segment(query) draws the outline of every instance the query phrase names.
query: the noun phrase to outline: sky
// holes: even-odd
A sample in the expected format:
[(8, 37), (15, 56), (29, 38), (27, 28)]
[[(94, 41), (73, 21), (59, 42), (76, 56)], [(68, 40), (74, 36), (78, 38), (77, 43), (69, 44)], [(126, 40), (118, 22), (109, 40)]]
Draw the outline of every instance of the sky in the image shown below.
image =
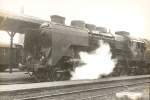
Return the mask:
[[(0, 9), (3, 9), (8, 10), (15, 13), (20, 13), (22, 8), (24, 7), (24, 14), (41, 18), (41, 19), (50, 20), (50, 15), (60, 15), (66, 17), (66, 24), (69, 25), (71, 20), (83, 20), (87, 23), (94, 24), (97, 26), (103, 26), (111, 29), (113, 31), (111, 32), (117, 31), (121, 31), (121, 30), (125, 31), (129, 31), (131, 34), (133, 36), (150, 39), (150, 27), (149, 29), (150, 23), (150, 8), (149, 3), (150, 5), (150, 0), (0, 0)], [(2, 36), (0, 36), (0, 40), (8, 40), (7, 34)]]

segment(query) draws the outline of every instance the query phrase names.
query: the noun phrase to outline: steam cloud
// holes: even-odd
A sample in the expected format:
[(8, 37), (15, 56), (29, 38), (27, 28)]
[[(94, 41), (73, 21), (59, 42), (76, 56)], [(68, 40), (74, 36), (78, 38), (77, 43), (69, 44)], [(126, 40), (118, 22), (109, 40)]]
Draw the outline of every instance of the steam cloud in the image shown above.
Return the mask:
[(100, 77), (100, 75), (106, 74), (104, 75), (111, 73), (113, 69), (114, 68), (116, 63), (116, 59), (111, 59), (112, 53), (111, 55), (110, 48), (109, 44), (102, 42), (104, 41), (99, 41), (99, 43), (100, 47), (91, 54), (89, 54), (85, 52), (80, 52), (80, 56), (83, 63), (84, 61), (85, 65), (77, 67), (73, 73), (72, 74), (72, 78), (71, 78), (72, 80), (83, 79), (96, 79)]

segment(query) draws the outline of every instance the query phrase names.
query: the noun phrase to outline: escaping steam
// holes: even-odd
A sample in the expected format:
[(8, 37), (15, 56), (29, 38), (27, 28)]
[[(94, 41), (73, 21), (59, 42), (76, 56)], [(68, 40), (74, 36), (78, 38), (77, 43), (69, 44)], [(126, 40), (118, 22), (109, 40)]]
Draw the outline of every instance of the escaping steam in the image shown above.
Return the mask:
[(83, 63), (84, 61), (85, 65), (81, 66), (78, 66), (72, 74), (72, 80), (83, 79), (96, 79), (100, 77), (102, 75), (106, 75), (112, 72), (114, 67), (115, 67), (116, 61), (116, 59), (111, 59), (112, 53), (111, 55), (110, 48), (109, 44), (102, 42), (104, 41), (99, 41), (99, 43), (100, 47), (94, 52), (90, 54), (89, 54), (85, 52), (80, 52), (80, 56)]

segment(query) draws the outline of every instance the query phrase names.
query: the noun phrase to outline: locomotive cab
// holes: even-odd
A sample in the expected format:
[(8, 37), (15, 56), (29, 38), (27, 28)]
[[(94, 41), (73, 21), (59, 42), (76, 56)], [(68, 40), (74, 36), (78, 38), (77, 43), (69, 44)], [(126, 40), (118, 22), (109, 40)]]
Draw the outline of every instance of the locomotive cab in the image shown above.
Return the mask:
[(145, 60), (145, 48), (146, 50), (145, 46), (145, 42), (144, 41), (143, 42), (141, 38), (141, 40), (135, 39), (131, 39), (129, 43), (129, 46), (132, 52), (132, 60), (135, 61), (139, 61), (137, 62), (141, 61), (141, 62)]

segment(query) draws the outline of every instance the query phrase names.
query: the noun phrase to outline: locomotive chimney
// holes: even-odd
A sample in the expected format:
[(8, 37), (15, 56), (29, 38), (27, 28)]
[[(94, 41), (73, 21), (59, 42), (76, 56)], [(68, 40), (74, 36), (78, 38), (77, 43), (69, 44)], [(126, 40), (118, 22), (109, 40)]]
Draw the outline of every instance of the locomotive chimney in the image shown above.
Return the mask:
[(85, 28), (85, 22), (81, 20), (72, 20), (71, 22), (71, 26), (82, 28)]
[(64, 17), (57, 15), (53, 15), (49, 17), (51, 17), (51, 22), (53, 22), (61, 24), (65, 24), (65, 17)]
[(94, 30), (95, 32), (96, 28), (96, 25), (92, 24), (86, 24), (85, 26), (89, 31), (93, 31)]
[(96, 27), (96, 30), (102, 33), (107, 33), (107, 29), (104, 27)]

